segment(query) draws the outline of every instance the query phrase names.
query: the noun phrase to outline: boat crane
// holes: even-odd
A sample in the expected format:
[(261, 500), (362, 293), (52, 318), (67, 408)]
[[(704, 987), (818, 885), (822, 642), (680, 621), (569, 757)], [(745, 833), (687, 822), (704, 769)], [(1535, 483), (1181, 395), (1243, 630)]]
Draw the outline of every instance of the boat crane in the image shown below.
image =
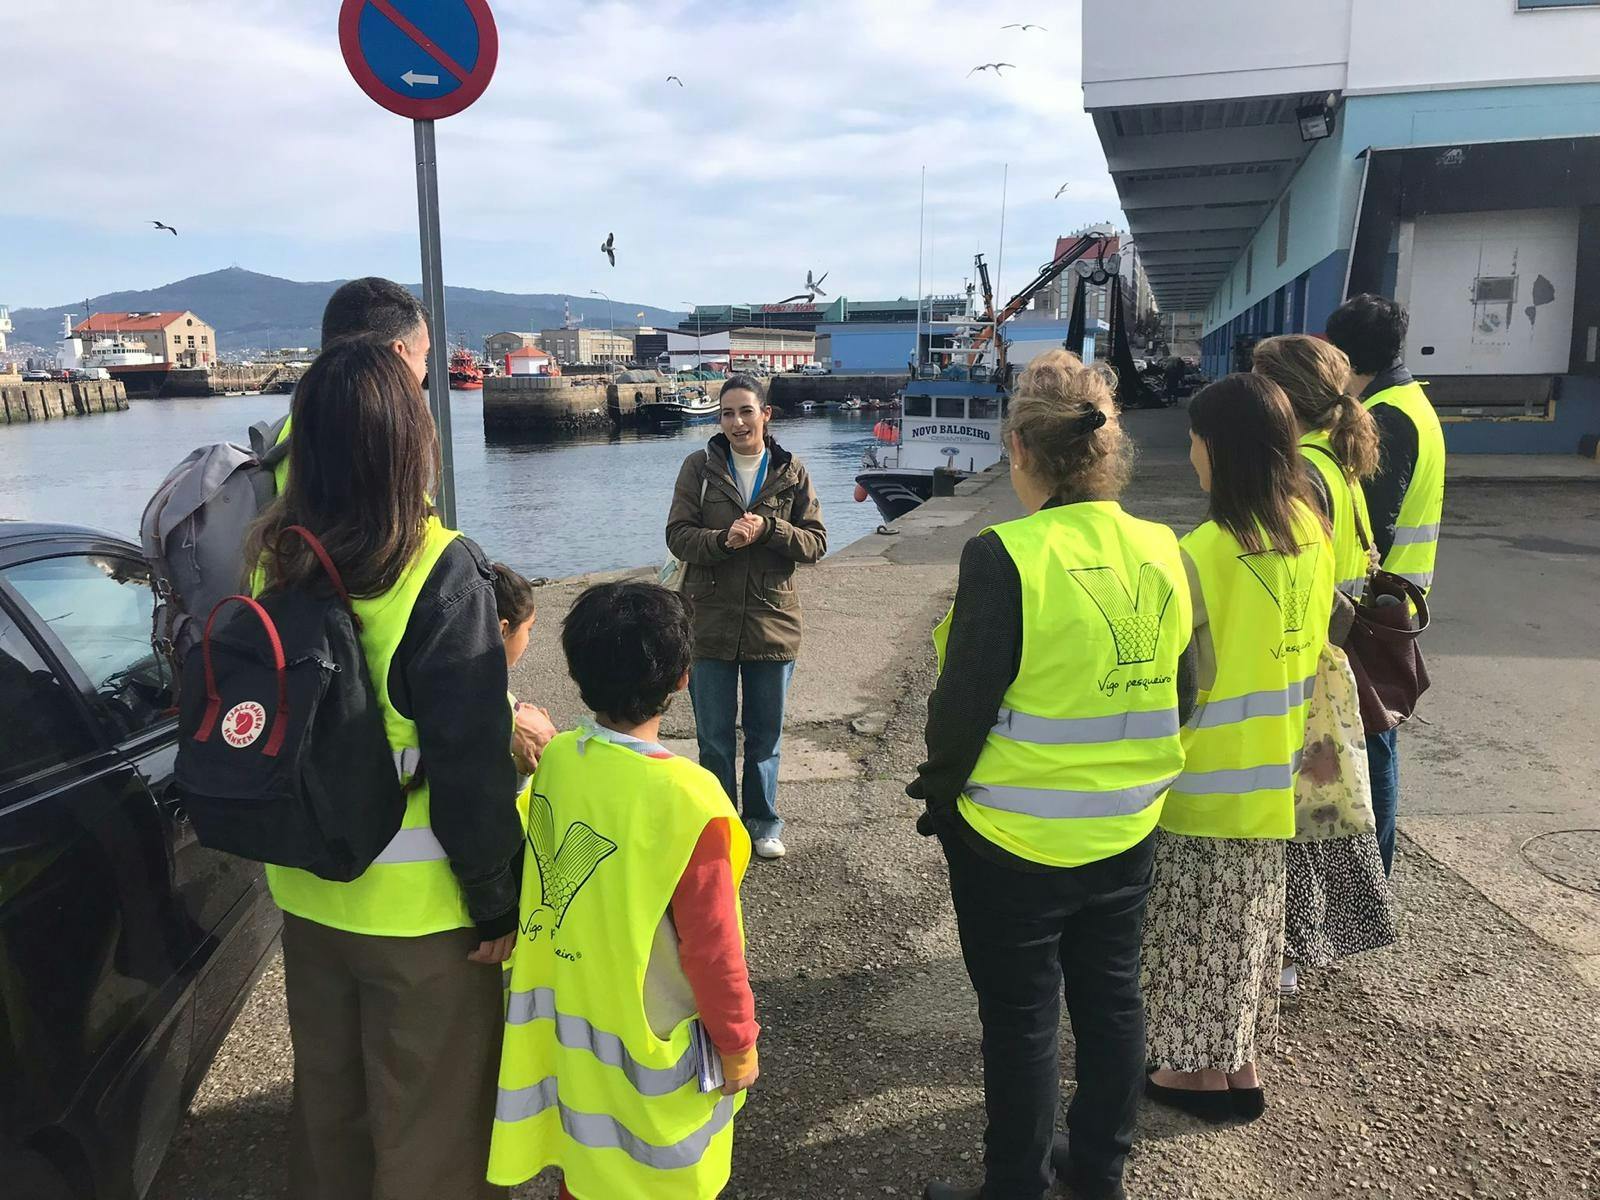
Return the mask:
[(1107, 281), (1119, 265), (1114, 261), (1107, 263), (1105, 249), (1108, 235), (1098, 232), (1089, 232), (1078, 236), (1058, 257), (1041, 267), (1034, 278), (1011, 298), (1000, 312), (996, 314), (987, 267), (980, 254), (976, 256), (976, 264), (982, 284), (986, 308), (980, 321), (983, 327), (974, 338), (969, 350), (968, 366), (976, 362), (981, 352), (993, 341), (1000, 340), (1000, 363), (1004, 362), (1003, 339), (998, 339), (999, 328), (1024, 310), (1033, 297), (1098, 247), (1092, 282), (1099, 284)]

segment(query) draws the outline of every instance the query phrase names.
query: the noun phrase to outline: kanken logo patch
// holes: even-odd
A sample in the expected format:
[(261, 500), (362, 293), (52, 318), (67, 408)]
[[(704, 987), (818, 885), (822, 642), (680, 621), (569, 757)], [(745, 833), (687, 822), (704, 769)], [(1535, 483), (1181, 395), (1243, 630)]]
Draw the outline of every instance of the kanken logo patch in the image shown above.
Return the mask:
[(245, 748), (251, 745), (261, 736), (266, 724), (266, 715), (264, 707), (255, 701), (242, 701), (228, 710), (221, 721), (221, 732), (225, 741), (234, 748)]

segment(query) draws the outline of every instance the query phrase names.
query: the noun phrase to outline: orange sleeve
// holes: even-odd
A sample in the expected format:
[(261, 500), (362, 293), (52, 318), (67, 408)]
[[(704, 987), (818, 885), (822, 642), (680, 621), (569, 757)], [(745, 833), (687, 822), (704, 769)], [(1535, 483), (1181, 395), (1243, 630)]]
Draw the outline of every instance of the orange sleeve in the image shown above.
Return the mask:
[(680, 960), (711, 1043), (724, 1056), (743, 1055), (755, 1046), (759, 1033), (737, 914), (730, 856), (731, 837), (727, 818), (717, 818), (707, 823), (674, 892), (670, 910), (680, 941)]

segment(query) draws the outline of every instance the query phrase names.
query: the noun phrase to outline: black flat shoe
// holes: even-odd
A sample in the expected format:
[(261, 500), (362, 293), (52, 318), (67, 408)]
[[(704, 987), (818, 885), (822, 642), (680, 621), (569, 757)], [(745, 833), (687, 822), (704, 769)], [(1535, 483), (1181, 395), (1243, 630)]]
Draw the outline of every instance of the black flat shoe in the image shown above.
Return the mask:
[(1245, 1121), (1252, 1121), (1261, 1117), (1264, 1113), (1266, 1105), (1264, 1091), (1261, 1087), (1247, 1088), (1230, 1087), (1228, 1094), (1230, 1098), (1234, 1115)]
[(1155, 1102), (1187, 1113), (1209, 1123), (1225, 1123), (1235, 1119), (1236, 1114), (1231, 1092), (1226, 1090), (1213, 1091), (1173, 1088), (1157, 1084), (1147, 1076), (1145, 1095)]
[(1090, 1178), (1070, 1155), (1068, 1139), (1058, 1135), (1053, 1141), (1050, 1158), (1059, 1185), (1064, 1187), (1071, 1200), (1128, 1200), (1121, 1182), (1111, 1183)]
[(979, 1200), (982, 1190), (981, 1186), (961, 1186), (938, 1181), (931, 1181), (924, 1187), (924, 1200)]

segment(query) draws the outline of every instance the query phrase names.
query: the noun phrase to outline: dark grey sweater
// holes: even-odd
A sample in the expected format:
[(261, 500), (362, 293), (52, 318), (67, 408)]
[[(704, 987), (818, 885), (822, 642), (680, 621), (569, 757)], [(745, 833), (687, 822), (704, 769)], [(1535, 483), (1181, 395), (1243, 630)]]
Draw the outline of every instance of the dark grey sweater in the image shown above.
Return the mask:
[(446, 549), (423, 586), (389, 671), (389, 692), (394, 708), (417, 724), (421, 759), (430, 790), (430, 823), (462, 887), (468, 910), (482, 939), (493, 940), (517, 928), (523, 839), (515, 808), (516, 772), (510, 752), (511, 716), (507, 698), (507, 670), (488, 561), (476, 543), (462, 537)]

